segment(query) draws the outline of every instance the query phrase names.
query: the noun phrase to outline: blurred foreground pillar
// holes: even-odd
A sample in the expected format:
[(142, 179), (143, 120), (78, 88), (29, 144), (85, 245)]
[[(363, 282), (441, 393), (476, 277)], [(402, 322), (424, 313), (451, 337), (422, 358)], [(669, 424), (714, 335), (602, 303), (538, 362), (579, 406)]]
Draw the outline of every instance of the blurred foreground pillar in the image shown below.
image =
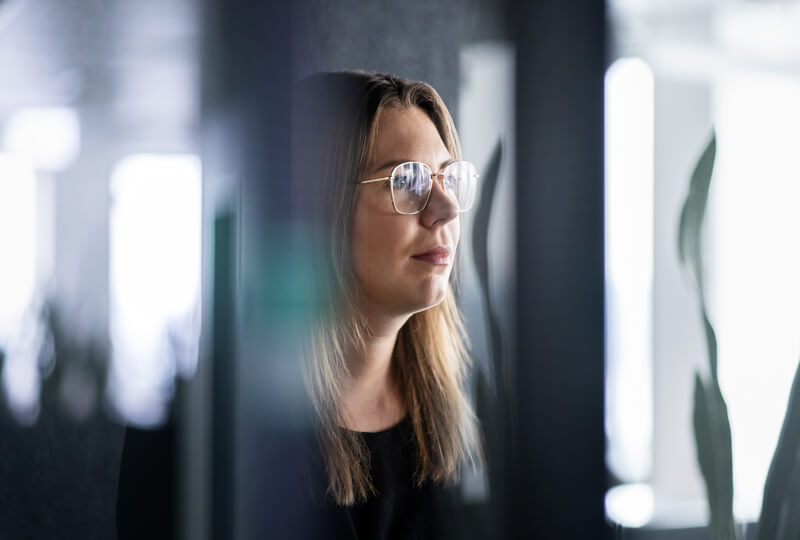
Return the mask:
[[(290, 171), (289, 117), (292, 70), (292, 42), (298, 35), (292, 19), (293, 3), (272, 1), (206, 0), (205, 9), (203, 136), (205, 232), (206, 236), (205, 277), (205, 349), (210, 368), (209, 476), (205, 500), (196, 501), (197, 508), (206, 508), (209, 516), (186, 514), (187, 527), (211, 532), (208, 538), (305, 538), (309, 520), (298, 500), (303, 455), (298, 450), (311, 434), (305, 412), (299, 353), (304, 286), (296, 266), (302, 257), (301, 220), (293, 210)], [(206, 518), (204, 528), (196, 523)]]
[(602, 539), (607, 536), (603, 503), (605, 488), (603, 401), (604, 328), (603, 289), (603, 80), (605, 64), (605, 10), (603, 1), (569, 2), (546, 0), (531, 2), (517, 0), (513, 7), (513, 19), (516, 23), (517, 67), (517, 271), (518, 281), (516, 373), (516, 445), (512, 479), (513, 509), (508, 538), (534, 538), (568, 540)]

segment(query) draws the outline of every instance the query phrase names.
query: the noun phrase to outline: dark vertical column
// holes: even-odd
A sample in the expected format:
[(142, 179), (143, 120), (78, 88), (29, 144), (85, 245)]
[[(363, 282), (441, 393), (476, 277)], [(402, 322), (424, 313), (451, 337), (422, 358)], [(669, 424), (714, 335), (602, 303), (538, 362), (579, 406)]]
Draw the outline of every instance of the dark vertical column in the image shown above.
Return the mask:
[[(240, 0), (207, 0), (207, 44), (205, 57), (204, 128), (211, 141), (203, 158), (207, 181), (233, 185), (220, 190), (222, 198), (233, 202), (236, 230), (236, 270), (232, 314), (236, 321), (232, 336), (233, 353), (215, 355), (212, 497), (213, 539), (321, 537), (308, 532), (312, 524), (303, 504), (305, 449), (311, 434), (303, 409), (306, 400), (300, 372), (300, 341), (303, 335), (299, 321), (305, 294), (312, 288), (307, 279), (313, 278), (302, 263), (303, 223), (296, 211), (297, 188), (291, 180), (290, 114), (293, 77), (293, 43), (303, 38), (294, 21), (299, 2)], [(221, 308), (214, 306), (215, 317)]]
[(234, 538), (234, 464), (235, 416), (236, 412), (234, 395), (235, 389), (236, 359), (236, 232), (233, 214), (223, 214), (216, 218), (214, 224), (214, 261), (212, 361), (212, 455), (211, 526), (213, 539)]
[(205, 257), (205, 275), (211, 278), (205, 292), (212, 300), (204, 300), (204, 308), (212, 310), (204, 318), (210, 321), (206, 329), (207, 352), (202, 356), (209, 361), (206, 403), (196, 403), (195, 407), (208, 406), (210, 420), (203, 438), (209, 448), (208, 461), (199, 461), (199, 465), (208, 464), (209, 470), (198, 487), (206, 491), (194, 504), (194, 513), (184, 527), (183, 538), (191, 538), (195, 535), (208, 540), (236, 539), (236, 431), (237, 399), (236, 374), (240, 372), (239, 361), (240, 350), (238, 334), (240, 294), (239, 286), (241, 226), (240, 197), (242, 178), (246, 171), (247, 155), (242, 111), (246, 109), (249, 54), (241, 61), (245, 49), (239, 34), (244, 26), (243, 18), (237, 15), (236, 9), (241, 2), (224, 3), (208, 0), (204, 6), (203, 98), (203, 145), (205, 246), (210, 255)]
[(605, 17), (603, 1), (565, 2), (561, 0), (541, 0), (534, 2), (518, 0), (513, 7), (517, 49), (517, 260), (518, 267), (516, 416), (517, 442), (512, 488), (514, 509), (508, 537), (571, 540), (599, 539), (605, 537), (603, 497), (605, 489), (603, 402), (604, 332), (603, 285), (603, 81), (605, 57)]

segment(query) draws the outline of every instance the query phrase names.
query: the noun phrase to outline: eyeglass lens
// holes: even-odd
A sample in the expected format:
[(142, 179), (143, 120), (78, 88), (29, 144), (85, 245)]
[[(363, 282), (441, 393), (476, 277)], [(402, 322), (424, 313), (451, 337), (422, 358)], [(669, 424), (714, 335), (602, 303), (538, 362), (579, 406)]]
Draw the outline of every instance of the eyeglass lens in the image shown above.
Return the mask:
[[(395, 168), (392, 175), (392, 193), (397, 211), (403, 213), (415, 213), (421, 211), (426, 205), (433, 182), (431, 171), (425, 164), (414, 162), (402, 164)], [(442, 171), (442, 188), (457, 202), (460, 211), (467, 211), (471, 206), (475, 198), (477, 173), (473, 165), (468, 162), (460, 161), (451, 164)]]

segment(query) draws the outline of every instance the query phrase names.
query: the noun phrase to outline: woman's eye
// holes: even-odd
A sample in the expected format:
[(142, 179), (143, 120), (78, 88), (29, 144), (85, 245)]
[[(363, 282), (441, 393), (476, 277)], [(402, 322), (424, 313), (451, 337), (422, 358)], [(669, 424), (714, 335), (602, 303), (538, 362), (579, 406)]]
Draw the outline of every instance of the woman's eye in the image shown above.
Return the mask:
[(455, 190), (458, 183), (457, 177), (453, 175), (446, 175), (444, 178), (444, 185), (445, 189), (450, 190)]

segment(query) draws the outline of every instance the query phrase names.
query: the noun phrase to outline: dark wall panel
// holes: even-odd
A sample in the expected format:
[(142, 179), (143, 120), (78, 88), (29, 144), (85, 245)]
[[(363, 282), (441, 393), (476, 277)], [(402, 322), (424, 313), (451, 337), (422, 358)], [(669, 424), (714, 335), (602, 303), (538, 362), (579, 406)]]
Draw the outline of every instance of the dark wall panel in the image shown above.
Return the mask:
[(603, 500), (605, 485), (603, 413), (604, 322), (603, 312), (603, 82), (605, 58), (605, 18), (603, 1), (571, 2), (544, 0), (535, 2), (518, 1), (514, 10), (517, 51), (517, 194), (517, 252), (519, 281), (517, 311), (517, 413), (518, 441), (513, 530), (515, 538), (599, 539), (605, 534)]

